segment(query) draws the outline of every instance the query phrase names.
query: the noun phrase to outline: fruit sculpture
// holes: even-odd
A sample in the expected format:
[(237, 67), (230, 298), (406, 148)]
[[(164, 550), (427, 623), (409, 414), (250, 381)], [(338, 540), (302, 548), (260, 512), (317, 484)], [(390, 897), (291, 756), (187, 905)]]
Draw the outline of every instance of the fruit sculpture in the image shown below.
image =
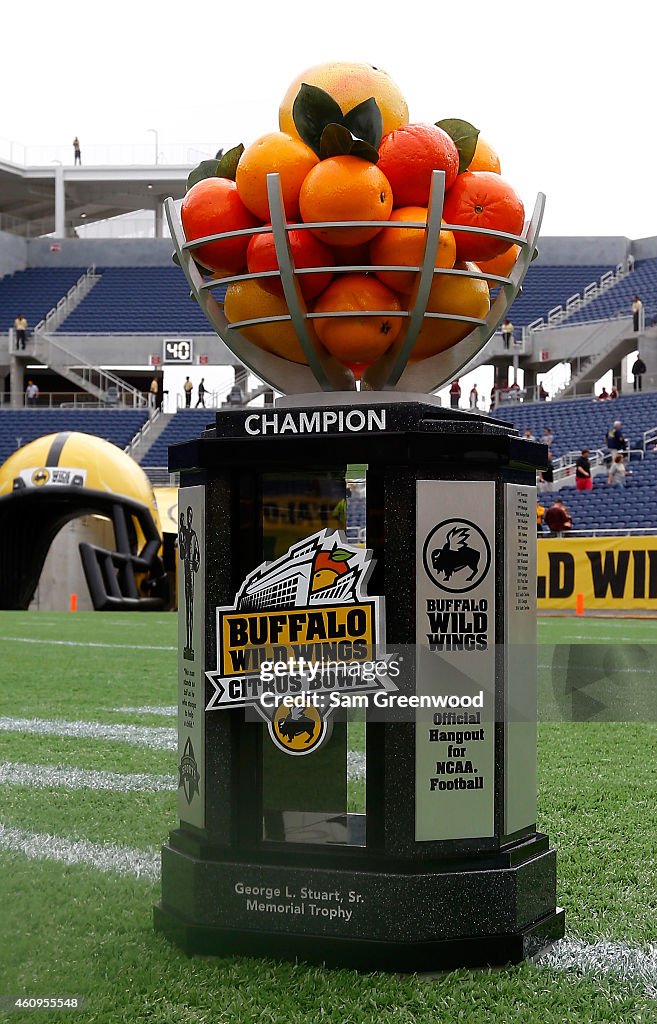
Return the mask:
[[(202, 164), (190, 174), (178, 221), (171, 199), (166, 207), (178, 255), (194, 293), (220, 335), (257, 374), (282, 391), (308, 390), (313, 377), (325, 390), (367, 388), (409, 384), (414, 391), (433, 391), (468, 363), (490, 337), (514, 300), (532, 257), (542, 211), (542, 195), (527, 226), (523, 202), (502, 175), (498, 156), (470, 122), (451, 118), (434, 123), (412, 123), (401, 91), (386, 73), (367, 65), (334, 63), (316, 66), (296, 77), (280, 104), (279, 129)], [(223, 304), (213, 296), (226, 288)]]

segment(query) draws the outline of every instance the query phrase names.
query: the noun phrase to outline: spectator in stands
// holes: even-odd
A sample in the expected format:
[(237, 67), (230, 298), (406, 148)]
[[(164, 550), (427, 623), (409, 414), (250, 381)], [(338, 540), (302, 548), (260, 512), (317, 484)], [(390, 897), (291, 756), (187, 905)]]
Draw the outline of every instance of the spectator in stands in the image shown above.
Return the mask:
[(554, 439), (554, 435), (549, 427), (543, 427), (543, 436), (542, 441), (550, 447), (553, 443)]
[(193, 384), (189, 376), (187, 376), (183, 386), (183, 388), (185, 395), (185, 408), (191, 408), (191, 401), (193, 386)]
[(25, 393), (26, 401), (26, 406), (31, 407), (36, 406), (37, 400), (39, 393), (39, 388), (32, 380), (28, 380), (28, 382)]
[(524, 393), (521, 389), (516, 380), (509, 386), (506, 398), (510, 401), (520, 401)]
[(528, 427), (524, 432), (524, 438), (531, 441), (535, 441), (536, 439), (532, 432)]
[(543, 535), (543, 520), (545, 513), (545, 509), (542, 505), (537, 502), (536, 509), (536, 522), (537, 536), (539, 537)]
[(149, 408), (153, 409), (157, 407), (158, 403), (159, 383), (157, 377), (154, 377), (150, 383), (148, 397), (148, 404)]
[(575, 474), (576, 478), (575, 483), (576, 489), (580, 491), (591, 491), (593, 486), (590, 461), (589, 456), (590, 452), (588, 448), (583, 448), (580, 456), (576, 461), (576, 467)]
[(478, 392), (476, 384), (473, 384), (469, 396), (469, 407), (471, 411), (478, 411)]
[(622, 425), (621, 421), (616, 420), (607, 432), (606, 443), (610, 453), (613, 456), (627, 449), (627, 442), (622, 433), (621, 429)]
[(200, 405), (205, 409), (205, 399), (206, 389), (204, 385), (204, 378), (202, 378), (198, 386), (198, 397), (197, 402), (195, 407), (196, 409)]
[(539, 472), (538, 479), (540, 486), (540, 490), (543, 492), (551, 492), (553, 484), (553, 467), (551, 450), (548, 445), (548, 464), (546, 469)]
[(633, 331), (636, 332), (643, 330), (643, 316), (644, 312), (643, 308), (643, 304), (639, 296), (635, 293), (632, 303), (633, 327)]
[(545, 389), (542, 382), (541, 382), (538, 389), (538, 397), (539, 401), (545, 401), (549, 397), (549, 393)]
[(544, 521), (553, 535), (561, 535), (571, 529), (573, 525), (571, 517), (561, 498), (557, 498), (552, 506), (545, 511)]
[(631, 371), (634, 378), (634, 391), (642, 391), (642, 376), (646, 371), (646, 365), (639, 355), (632, 366)]
[(615, 455), (610, 466), (608, 476), (608, 484), (611, 486), (617, 486), (624, 487), (626, 479), (626, 469), (623, 458), (623, 454), (619, 454)]
[(609, 397), (611, 399), (616, 399), (620, 396), (619, 395), (618, 391), (615, 385), (612, 385), (611, 392), (610, 390)]
[(449, 393), (450, 395), (450, 407), (453, 409), (458, 409), (461, 396), (461, 388), (457, 377), (451, 384)]
[(80, 143), (78, 137), (76, 136), (73, 141), (74, 155), (74, 165), (81, 165), (81, 156)]
[(635, 259), (632, 253), (628, 253), (626, 260), (626, 268), (628, 273), (633, 272), (634, 268)]
[(26, 334), (28, 326), (28, 321), (22, 313), (15, 318), (14, 325), (16, 340), (17, 349), (25, 350), (26, 344)]
[(601, 392), (598, 397), (598, 400), (607, 400), (611, 397), (609, 393), (607, 392), (606, 387), (603, 386)]
[(504, 349), (509, 351), (514, 339), (514, 326), (507, 316), (503, 322), (501, 328), (501, 332)]

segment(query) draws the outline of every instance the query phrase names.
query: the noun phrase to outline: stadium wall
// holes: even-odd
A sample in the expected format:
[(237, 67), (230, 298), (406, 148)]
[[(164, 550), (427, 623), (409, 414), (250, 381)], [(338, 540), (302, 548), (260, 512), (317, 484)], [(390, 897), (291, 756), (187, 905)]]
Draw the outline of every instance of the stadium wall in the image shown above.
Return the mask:
[(0, 277), (19, 271), (24, 270), (28, 266), (27, 247), (27, 240), (12, 234), (0, 230)]
[(67, 239), (57, 240), (58, 251), (51, 252), (53, 238), (39, 238), (27, 241), (27, 267), (85, 267), (93, 265), (104, 267), (131, 267), (172, 266), (173, 245), (170, 239)]

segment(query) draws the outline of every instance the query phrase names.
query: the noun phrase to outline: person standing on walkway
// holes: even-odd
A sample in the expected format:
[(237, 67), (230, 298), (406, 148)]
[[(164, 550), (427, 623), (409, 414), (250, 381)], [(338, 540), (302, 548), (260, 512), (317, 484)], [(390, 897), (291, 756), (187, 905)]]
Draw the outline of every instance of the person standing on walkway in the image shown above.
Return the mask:
[(32, 407), (36, 406), (39, 390), (38, 386), (31, 380), (29, 380), (25, 391), (26, 403), (27, 407)]
[(193, 384), (189, 376), (187, 376), (184, 383), (183, 388), (185, 395), (185, 408), (191, 408), (191, 400), (193, 388)]
[(634, 391), (642, 391), (642, 376), (646, 371), (646, 365), (643, 361), (640, 356), (638, 356), (631, 368), (631, 372), (634, 378)]
[(150, 383), (148, 397), (148, 405), (150, 409), (155, 409), (158, 403), (159, 383), (155, 376)]
[(453, 409), (458, 409), (461, 395), (461, 388), (457, 377), (452, 383), (449, 391), (450, 397), (450, 407)]
[(197, 402), (195, 408), (198, 408), (199, 405), (205, 408), (205, 399), (206, 389), (204, 385), (204, 378), (202, 378), (198, 386), (198, 397)]
[(17, 349), (25, 350), (26, 346), (26, 334), (28, 326), (28, 321), (22, 313), (15, 318), (14, 325), (16, 340), (16, 345)]
[(633, 298), (632, 306), (633, 324), (633, 332), (640, 332), (643, 328), (643, 304), (639, 296), (636, 293)]
[(78, 137), (76, 136), (73, 141), (74, 155), (74, 165), (81, 165), (81, 156), (80, 143)]
[(501, 326), (501, 332), (504, 349), (508, 351), (512, 346), (514, 339), (514, 324), (506, 317)]
[(473, 384), (469, 396), (469, 407), (471, 411), (478, 411), (478, 392), (476, 384)]

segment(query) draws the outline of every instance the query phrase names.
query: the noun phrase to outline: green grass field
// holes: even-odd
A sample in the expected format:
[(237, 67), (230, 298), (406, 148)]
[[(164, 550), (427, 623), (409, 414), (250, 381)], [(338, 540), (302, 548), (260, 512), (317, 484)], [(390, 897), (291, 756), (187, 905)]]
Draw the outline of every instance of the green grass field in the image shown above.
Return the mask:
[[(86, 1006), (78, 1016), (88, 1022), (266, 1022), (289, 1024), (316, 1018), (327, 1024), (437, 1024), (607, 1022), (656, 1022), (657, 989), (621, 964), (591, 956), (587, 969), (534, 963), (496, 971), (460, 971), (432, 976), (368, 975), (247, 959), (188, 958), (152, 931), (152, 905), (158, 899), (157, 852), (176, 822), (174, 720), (169, 711), (176, 701), (176, 618), (172, 615), (117, 615), (4, 612), (0, 616), (1, 685), (0, 694), (0, 996), (85, 996)], [(616, 949), (649, 951), (657, 926), (657, 801), (656, 797), (657, 725), (638, 714), (630, 722), (602, 712), (587, 722), (560, 722), (553, 682), (567, 643), (586, 645), (580, 662), (570, 654), (569, 671), (578, 672), (590, 657), (599, 657), (608, 676), (632, 679), (635, 687), (621, 705), (638, 709), (655, 681), (643, 646), (655, 642), (655, 624), (638, 620), (542, 619), (539, 624), (542, 720), (539, 726), (539, 823), (558, 849), (559, 903), (567, 909), (567, 933), (597, 951), (605, 939)], [(48, 1021), (77, 1019), (71, 1012), (47, 1011)], [(0, 1018), (14, 1021), (22, 1015), (17, 1010)], [(131, 734), (114, 727), (136, 726)]]

